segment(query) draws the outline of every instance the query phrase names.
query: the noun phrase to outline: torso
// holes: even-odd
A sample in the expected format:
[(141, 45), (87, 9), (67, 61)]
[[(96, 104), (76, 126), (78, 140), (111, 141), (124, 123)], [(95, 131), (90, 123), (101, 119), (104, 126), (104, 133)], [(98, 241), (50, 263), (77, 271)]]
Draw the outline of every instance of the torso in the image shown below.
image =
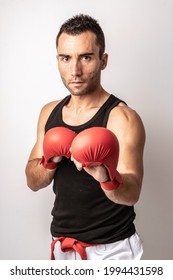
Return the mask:
[[(99, 103), (93, 105), (87, 108), (83, 109), (79, 107), (78, 110), (74, 110), (72, 105), (71, 105), (69, 101), (63, 108), (62, 111), (62, 118), (65, 124), (72, 126), (78, 126), (83, 124), (87, 122), (94, 117), (94, 116), (99, 110), (106, 101), (109, 98), (110, 94), (108, 94), (101, 99)], [(112, 113), (110, 113), (110, 118), (109, 116), (110, 121), (107, 123), (111, 122), (111, 116), (117, 113), (118, 115), (118, 111), (117, 108), (120, 107), (127, 107), (124, 102), (120, 102), (117, 106), (113, 108)], [(50, 104), (49, 113), (50, 115), (51, 111), (63, 100), (58, 100), (60, 101), (55, 101), (51, 103)]]
[[(51, 226), (51, 232), (54, 237), (65, 236), (69, 236), (88, 243), (109, 243), (117, 241), (130, 236), (134, 233), (135, 229), (133, 222), (135, 215), (133, 207), (128, 207), (112, 203), (105, 195), (100, 187), (99, 183), (83, 170), (79, 172), (71, 160), (64, 157), (62, 161), (58, 165), (54, 178), (53, 189), (55, 193), (55, 200), (54, 207), (52, 211), (53, 219)], [(46, 123), (45, 130), (46, 131), (56, 126), (61, 126), (69, 128), (78, 133), (92, 126), (106, 127), (110, 113), (120, 102), (120, 100), (114, 96), (109, 96), (104, 104), (93, 107), (87, 112), (85, 117), (80, 119), (79, 122), (70, 121), (73, 115), (73, 110), (70, 109), (70, 96), (68, 96), (58, 104), (54, 108)], [(107, 235), (107, 231), (112, 234)], [(120, 222), (116, 222), (118, 218)]]

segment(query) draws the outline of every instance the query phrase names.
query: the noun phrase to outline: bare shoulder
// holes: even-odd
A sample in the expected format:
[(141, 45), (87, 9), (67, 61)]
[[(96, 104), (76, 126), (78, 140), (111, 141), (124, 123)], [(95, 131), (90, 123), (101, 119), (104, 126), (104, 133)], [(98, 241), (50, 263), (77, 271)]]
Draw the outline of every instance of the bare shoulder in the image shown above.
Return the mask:
[(41, 158), (43, 154), (43, 147), (42, 149), (43, 144), (43, 140), (45, 133), (45, 125), (49, 116), (50, 115), (52, 111), (61, 100), (57, 101), (53, 101), (43, 106), (40, 112), (39, 118), (37, 126), (37, 137), (36, 142), (31, 152), (29, 159), (30, 160)]
[(142, 123), (142, 121), (140, 117), (137, 112), (123, 103), (120, 103), (119, 105), (115, 107), (111, 110), (108, 122), (112, 123), (113, 122), (115, 124), (120, 122), (121, 124), (124, 123), (124, 125), (129, 124), (132, 122)]
[(48, 103), (43, 106), (40, 112), (39, 121), (39, 122), (44, 123), (46, 123), (47, 120), (53, 110), (61, 101), (62, 100), (55, 100), (57, 101), (53, 101)]
[(59, 102), (60, 104), (61, 100), (55, 100), (57, 101), (53, 101), (48, 103), (43, 106), (40, 113), (43, 114), (49, 115), (52, 111), (58, 104)]
[(117, 136), (121, 136), (126, 137), (131, 135), (132, 134), (139, 137), (145, 141), (145, 130), (142, 119), (141, 118), (137, 112), (123, 103), (120, 103), (120, 104), (111, 110), (108, 121), (107, 128), (111, 129)]
[(56, 100), (58, 101), (53, 101), (44, 105), (41, 110), (39, 117), (38, 124), (37, 128), (38, 136), (42, 134), (44, 135), (45, 131), (45, 126), (48, 119), (51, 113), (55, 107), (59, 104), (61, 100)]

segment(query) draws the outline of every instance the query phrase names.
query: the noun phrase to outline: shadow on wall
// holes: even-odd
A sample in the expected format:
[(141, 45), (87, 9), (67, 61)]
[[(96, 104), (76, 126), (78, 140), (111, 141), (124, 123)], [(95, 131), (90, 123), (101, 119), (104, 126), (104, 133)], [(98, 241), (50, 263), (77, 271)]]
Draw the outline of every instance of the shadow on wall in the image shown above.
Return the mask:
[(144, 250), (143, 259), (173, 259), (173, 251), (172, 238), (173, 234), (172, 211), (173, 199), (172, 201), (173, 193), (173, 189), (171, 186), (171, 174), (172, 168), (170, 164), (173, 159), (173, 153), (171, 135), (169, 136), (167, 125), (161, 125), (159, 122), (155, 123), (152, 119), (146, 126), (146, 132), (147, 136), (144, 159), (144, 165), (145, 171), (143, 185), (140, 200), (136, 206), (137, 217), (136, 220), (136, 226), (144, 243)]

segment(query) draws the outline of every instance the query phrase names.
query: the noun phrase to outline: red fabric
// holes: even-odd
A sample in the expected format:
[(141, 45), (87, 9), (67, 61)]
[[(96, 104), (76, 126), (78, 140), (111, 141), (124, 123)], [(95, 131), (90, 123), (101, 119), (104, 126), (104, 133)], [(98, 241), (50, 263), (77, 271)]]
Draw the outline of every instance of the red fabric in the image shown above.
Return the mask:
[(112, 190), (116, 189), (122, 184), (123, 184), (122, 178), (120, 174), (119, 175), (118, 171), (116, 171), (116, 177), (111, 181), (101, 182), (100, 184), (103, 189), (108, 190)]
[(56, 168), (57, 167), (57, 163), (51, 162), (52, 161), (48, 162), (45, 162), (45, 159), (43, 155), (42, 158), (40, 162), (40, 164), (41, 164), (45, 167), (43, 168), (50, 169), (51, 170)]
[(52, 169), (56, 168), (57, 163), (54, 163), (50, 162), (50, 159), (56, 156), (64, 156), (68, 158), (70, 158), (71, 155), (70, 150), (71, 144), (76, 135), (77, 134), (73, 131), (67, 128), (63, 127), (56, 127), (49, 129), (45, 135), (43, 142), (43, 156), (41, 162), (40, 162), (45, 168)]
[(53, 242), (51, 244), (51, 260), (55, 260), (54, 251), (54, 249), (56, 242), (60, 241), (61, 246), (61, 250), (64, 252), (69, 252), (67, 251), (75, 250), (80, 256), (82, 260), (87, 260), (87, 255), (85, 249), (85, 248), (90, 246), (94, 246), (96, 244), (89, 244), (85, 243), (73, 238), (65, 237), (60, 237), (53, 240)]
[(119, 152), (119, 145), (118, 140), (114, 133), (107, 128), (99, 127), (92, 127), (81, 132), (75, 137), (72, 143), (71, 148), (71, 152), (74, 158), (84, 166), (103, 165), (107, 168), (111, 182), (116, 176), (116, 170), (118, 162)]

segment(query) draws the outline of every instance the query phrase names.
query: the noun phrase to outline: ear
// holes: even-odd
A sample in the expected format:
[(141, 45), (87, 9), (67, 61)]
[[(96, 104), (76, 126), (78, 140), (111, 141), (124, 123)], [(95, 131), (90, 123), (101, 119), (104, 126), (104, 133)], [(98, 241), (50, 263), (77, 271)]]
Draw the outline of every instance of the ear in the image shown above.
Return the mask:
[(106, 68), (108, 60), (108, 55), (109, 54), (105, 53), (102, 55), (101, 64), (101, 69), (104, 70)]

